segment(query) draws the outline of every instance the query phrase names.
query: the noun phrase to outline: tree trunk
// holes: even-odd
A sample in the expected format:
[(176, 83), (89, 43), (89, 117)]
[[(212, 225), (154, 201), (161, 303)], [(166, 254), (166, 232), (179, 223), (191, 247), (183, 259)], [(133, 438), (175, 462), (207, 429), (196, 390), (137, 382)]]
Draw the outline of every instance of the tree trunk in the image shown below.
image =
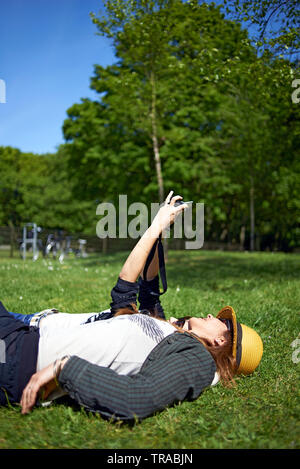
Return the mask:
[(10, 257), (13, 258), (14, 252), (15, 233), (15, 228), (13, 223), (10, 219), (8, 223), (9, 224), (10, 232)]
[(104, 237), (106, 238), (102, 238), (102, 254), (105, 254), (103, 255), (107, 254), (108, 250), (108, 237)]
[[(155, 72), (151, 71), (150, 76), (151, 88), (152, 92), (151, 101), (151, 134), (155, 163), (158, 186), (159, 204), (163, 203), (165, 198), (164, 195), (164, 189), (162, 172), (158, 141), (157, 131), (156, 114), (156, 97), (155, 78), (154, 73)], [(164, 237), (163, 241), (165, 261), (166, 263), (168, 259), (168, 239)]]
[(245, 233), (246, 229), (245, 225), (242, 225), (241, 229), (240, 230), (240, 251), (243, 251), (244, 247), (245, 237)]
[(163, 178), (162, 173), (160, 156), (159, 149), (157, 134), (156, 111), (156, 98), (155, 79), (153, 71), (151, 71), (150, 78), (152, 91), (151, 110), (151, 130), (152, 130), (151, 134), (155, 164), (158, 183), (159, 201), (162, 204), (164, 200), (164, 195)]
[(255, 216), (254, 197), (254, 183), (252, 175), (250, 178), (250, 251), (254, 251), (255, 249)]

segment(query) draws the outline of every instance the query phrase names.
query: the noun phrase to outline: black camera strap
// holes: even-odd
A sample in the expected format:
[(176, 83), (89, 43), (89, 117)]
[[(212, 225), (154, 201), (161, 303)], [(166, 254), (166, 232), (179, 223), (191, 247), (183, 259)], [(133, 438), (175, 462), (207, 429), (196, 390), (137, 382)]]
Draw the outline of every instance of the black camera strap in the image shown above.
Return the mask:
[(160, 276), (163, 288), (163, 291), (158, 294), (160, 295), (164, 294), (167, 290), (167, 286), (166, 271), (165, 267), (164, 250), (162, 242), (162, 239), (161, 234), (158, 239), (155, 242), (149, 254), (144, 267), (143, 273), (143, 277), (146, 281), (147, 277), (147, 272), (150, 264), (154, 256), (157, 246), (158, 252), (159, 266)]

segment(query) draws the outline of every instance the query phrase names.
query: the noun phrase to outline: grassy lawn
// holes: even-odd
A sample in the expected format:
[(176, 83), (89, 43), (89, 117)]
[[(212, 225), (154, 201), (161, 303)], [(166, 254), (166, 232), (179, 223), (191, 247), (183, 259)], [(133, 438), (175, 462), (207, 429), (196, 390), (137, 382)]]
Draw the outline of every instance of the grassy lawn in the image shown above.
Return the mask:
[[(168, 292), (161, 298), (167, 314), (179, 317), (185, 315), (201, 316), (210, 313), (215, 314), (225, 305), (233, 306), (240, 321), (257, 329), (264, 341), (264, 354), (260, 367), (252, 376), (238, 378), (236, 387), (232, 389), (223, 388), (221, 384), (206, 390), (198, 400), (174, 406), (133, 426), (105, 421), (98, 415), (61, 403), (55, 403), (47, 408), (37, 408), (29, 415), (21, 417), (19, 407), (0, 408), (0, 448), (98, 448), (117, 449), (136, 448), (183, 449), (208, 448), (300, 448), (299, 414), (299, 367), (300, 355), (291, 344), (298, 338), (300, 330), (300, 256), (280, 253), (237, 253), (202, 251), (170, 251), (167, 265), (168, 279)], [(128, 252), (102, 256), (91, 255), (85, 259), (68, 259), (61, 265), (58, 261), (40, 259), (34, 263), (28, 259), (25, 263), (17, 258), (9, 259), (6, 252), (0, 252), (1, 300), (8, 310), (23, 313), (29, 313), (52, 307), (71, 313), (99, 311), (108, 307), (110, 300), (110, 292)]]

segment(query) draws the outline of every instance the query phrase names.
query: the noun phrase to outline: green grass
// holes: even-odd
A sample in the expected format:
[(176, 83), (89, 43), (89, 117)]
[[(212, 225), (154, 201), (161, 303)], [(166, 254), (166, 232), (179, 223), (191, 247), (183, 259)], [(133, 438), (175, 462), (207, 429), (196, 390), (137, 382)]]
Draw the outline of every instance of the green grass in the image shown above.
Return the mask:
[[(18, 407), (0, 408), (0, 448), (102, 448), (111, 449), (142, 448), (179, 449), (214, 448), (299, 448), (299, 363), (292, 359), (295, 349), (291, 345), (298, 337), (300, 330), (299, 318), (300, 302), (300, 256), (280, 253), (237, 253), (202, 251), (170, 251), (167, 265), (168, 279), (168, 291), (162, 298), (168, 316), (216, 314), (224, 305), (232, 305), (237, 312), (239, 320), (257, 329), (264, 341), (264, 355), (258, 370), (250, 377), (238, 378), (235, 389), (228, 389), (219, 384), (215, 387), (206, 390), (198, 400), (177, 405), (153, 416), (134, 426), (105, 421), (98, 415), (86, 412), (82, 409), (57, 403), (47, 408), (37, 408), (28, 416), (21, 416)], [(63, 265), (53, 261), (40, 259), (36, 262), (8, 258), (6, 253), (0, 252), (1, 301), (11, 311), (28, 313), (52, 307), (71, 313), (98, 311), (107, 307), (110, 301), (110, 291), (128, 253), (100, 256), (92, 255), (85, 259), (67, 259)]]

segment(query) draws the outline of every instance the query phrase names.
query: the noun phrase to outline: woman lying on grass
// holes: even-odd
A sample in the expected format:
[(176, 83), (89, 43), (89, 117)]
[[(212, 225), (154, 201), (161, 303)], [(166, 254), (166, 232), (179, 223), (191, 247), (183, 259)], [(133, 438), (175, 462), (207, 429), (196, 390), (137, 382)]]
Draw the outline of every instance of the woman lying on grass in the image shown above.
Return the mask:
[[(7, 312), (2, 304), (0, 310), (0, 338), (6, 347), (6, 361), (0, 364), (0, 404), (21, 403), (23, 414), (28, 413), (34, 406), (38, 398), (51, 400), (64, 394), (68, 395), (88, 410), (99, 412), (102, 416), (126, 421), (136, 419), (142, 419), (175, 403), (188, 399), (196, 399), (204, 389), (218, 382), (230, 383), (236, 373), (248, 374), (254, 371), (260, 362), (263, 346), (260, 338), (254, 330), (238, 323), (232, 307), (224, 307), (215, 318), (209, 313), (206, 318), (188, 317), (166, 321), (159, 299), (159, 290), (157, 240), (179, 213), (185, 209), (186, 205), (174, 206), (181, 197), (173, 197), (171, 192), (150, 226), (133, 249), (120, 272), (117, 283), (111, 292), (112, 300), (111, 309), (98, 314), (37, 314), (25, 316)], [(137, 279), (143, 270), (155, 248), (154, 255), (147, 267), (147, 278)], [(137, 295), (140, 302), (140, 311), (136, 305)]]

